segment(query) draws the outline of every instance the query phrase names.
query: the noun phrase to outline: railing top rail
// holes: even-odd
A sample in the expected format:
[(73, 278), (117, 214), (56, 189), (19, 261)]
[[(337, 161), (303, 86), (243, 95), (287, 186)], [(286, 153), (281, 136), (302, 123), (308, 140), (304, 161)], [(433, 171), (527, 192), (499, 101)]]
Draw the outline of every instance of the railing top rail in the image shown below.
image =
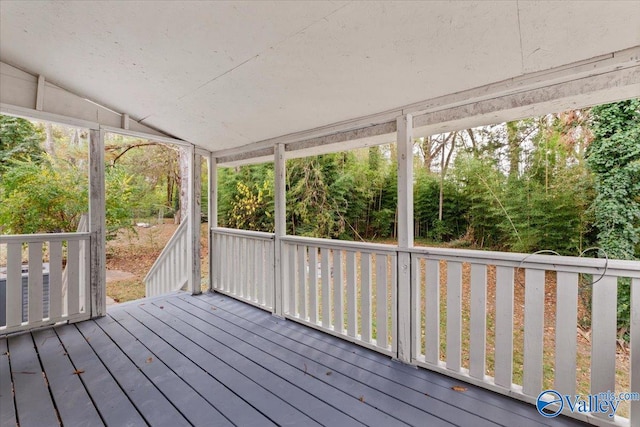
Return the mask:
[(241, 237), (248, 237), (265, 240), (273, 240), (276, 234), (257, 231), (247, 230), (235, 229), (220, 227), (216, 227), (211, 229), (214, 234), (227, 235)]
[(280, 239), (286, 243), (303, 244), (309, 246), (315, 246), (333, 249), (356, 250), (363, 250), (374, 253), (382, 253), (395, 255), (399, 249), (395, 246), (391, 245), (374, 243), (346, 241), (338, 240), (315, 238), (295, 236), (285, 236)]
[(90, 237), (90, 233), (86, 232), (79, 233), (75, 232), (71, 233), (56, 233), (34, 234), (10, 235), (0, 235), (0, 243), (35, 243), (42, 242), (78, 240), (88, 240)]
[(408, 250), (412, 253), (429, 258), (435, 258), (456, 261), (526, 268), (554, 270), (568, 270), (573, 271), (577, 268), (593, 270), (595, 274), (603, 272), (606, 266), (608, 273), (615, 276), (640, 277), (640, 261), (623, 260), (598, 258), (590, 258), (537, 254), (511, 253), (492, 251), (423, 247), (415, 247)]

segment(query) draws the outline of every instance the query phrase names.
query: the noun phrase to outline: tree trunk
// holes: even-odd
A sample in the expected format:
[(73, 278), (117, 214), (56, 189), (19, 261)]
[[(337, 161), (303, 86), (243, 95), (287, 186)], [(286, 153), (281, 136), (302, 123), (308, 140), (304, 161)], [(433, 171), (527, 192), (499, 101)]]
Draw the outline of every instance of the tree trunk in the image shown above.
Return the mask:
[(179, 179), (178, 179), (180, 188), (179, 197), (179, 211), (176, 212), (175, 221), (178, 224), (182, 222), (185, 218), (188, 218), (188, 198), (189, 176), (189, 153), (187, 149), (181, 147), (179, 150)]
[(509, 167), (509, 178), (517, 178), (519, 175), (519, 167), (521, 150), (520, 143), (520, 139), (518, 133), (518, 121), (513, 121), (511, 122), (507, 122), (506, 126), (507, 130), (507, 136)]
[(52, 125), (51, 123), (46, 123), (45, 126), (45, 132), (46, 138), (44, 144), (44, 148), (47, 153), (52, 157), (55, 157), (55, 141), (54, 141)]

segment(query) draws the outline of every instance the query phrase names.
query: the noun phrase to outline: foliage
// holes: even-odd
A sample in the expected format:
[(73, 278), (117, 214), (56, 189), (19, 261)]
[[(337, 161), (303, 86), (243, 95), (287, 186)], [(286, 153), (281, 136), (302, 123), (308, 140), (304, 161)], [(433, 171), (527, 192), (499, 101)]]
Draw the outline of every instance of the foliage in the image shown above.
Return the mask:
[(30, 159), (37, 163), (42, 160), (44, 152), (40, 144), (44, 139), (43, 132), (35, 127), (32, 123), (24, 119), (8, 116), (0, 115), (0, 178), (9, 168), (12, 162), (19, 161), (26, 161)]
[(596, 183), (596, 197), (592, 206), (595, 216), (594, 224), (598, 230), (598, 242), (611, 258), (634, 259), (635, 247), (639, 242), (640, 236), (639, 222), (640, 218), (640, 205), (637, 200), (640, 193), (640, 99), (625, 101), (592, 108), (594, 140), (587, 150), (587, 162), (595, 177)]
[[(625, 101), (592, 108), (594, 139), (587, 152), (587, 161), (595, 177), (596, 196), (592, 206), (595, 218), (594, 224), (598, 231), (598, 245), (605, 250), (609, 258), (633, 259), (638, 256), (637, 249), (640, 239), (640, 98)], [(630, 282), (624, 279), (619, 281), (618, 294), (618, 321), (621, 328), (629, 326)]]
[(80, 217), (86, 211), (87, 203), (87, 194), (86, 177), (84, 181), (72, 168), (56, 168), (49, 159), (38, 164), (33, 159), (21, 161), (14, 161), (12, 167), (3, 174), (3, 178), (0, 184), (0, 195), (2, 199), (0, 206), (0, 221), (4, 233), (17, 234), (75, 231)]
[(440, 177), (426, 172), (422, 169), (418, 169), (415, 174), (414, 195), (414, 217), (418, 223), (427, 227), (427, 237), (437, 241), (447, 241), (461, 237), (467, 231), (467, 224), (464, 217), (470, 206), (467, 193), (466, 195), (454, 180), (445, 180), (443, 184), (443, 219), (439, 220), (439, 205)]

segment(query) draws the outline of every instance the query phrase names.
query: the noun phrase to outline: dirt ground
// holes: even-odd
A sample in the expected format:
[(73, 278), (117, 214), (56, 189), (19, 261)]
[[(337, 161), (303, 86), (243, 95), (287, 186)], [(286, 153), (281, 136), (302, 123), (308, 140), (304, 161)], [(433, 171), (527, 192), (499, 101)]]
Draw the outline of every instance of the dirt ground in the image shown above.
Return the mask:
[[(107, 295), (117, 303), (143, 298), (145, 294), (144, 278), (177, 228), (174, 223), (167, 221), (163, 224), (156, 224), (147, 228), (135, 226), (133, 230), (121, 230), (116, 238), (107, 242), (107, 251), (106, 255), (107, 269), (130, 273), (132, 277), (121, 279), (116, 278), (107, 284)], [(208, 272), (208, 266), (207, 259), (208, 255), (207, 232), (208, 226), (205, 222), (202, 226), (201, 251), (201, 276), (206, 279)]]

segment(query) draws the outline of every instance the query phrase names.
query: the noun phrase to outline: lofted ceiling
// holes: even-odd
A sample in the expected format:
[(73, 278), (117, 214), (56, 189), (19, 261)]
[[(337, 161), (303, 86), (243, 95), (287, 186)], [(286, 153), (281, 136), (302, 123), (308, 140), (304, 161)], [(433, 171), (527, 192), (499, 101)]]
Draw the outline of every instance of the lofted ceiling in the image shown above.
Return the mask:
[(640, 1), (434, 1), (426, 2), (296, 1), (198, 2), (178, 1), (24, 1), (0, 0), (0, 61), (36, 76), (41, 75), (54, 84), (130, 117), (145, 125), (213, 151), (245, 146), (259, 141), (377, 113), (619, 51), (640, 45)]

